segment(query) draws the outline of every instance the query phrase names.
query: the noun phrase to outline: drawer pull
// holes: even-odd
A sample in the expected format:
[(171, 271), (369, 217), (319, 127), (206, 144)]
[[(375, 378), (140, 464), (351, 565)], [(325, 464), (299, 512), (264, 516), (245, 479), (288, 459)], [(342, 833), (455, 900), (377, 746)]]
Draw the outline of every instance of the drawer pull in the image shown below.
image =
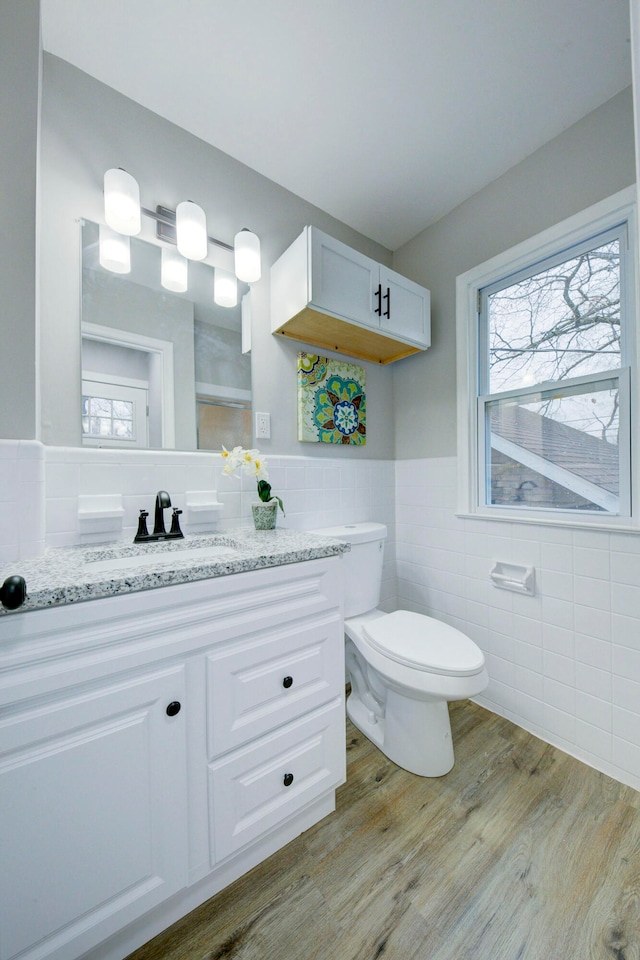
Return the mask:
[(181, 706), (180, 702), (176, 701), (171, 701), (166, 708), (166, 714), (170, 717), (176, 716), (181, 710)]
[(290, 786), (293, 782), (294, 778), (293, 774), (289, 773), (284, 774), (283, 782), (285, 787), (286, 787)]
[(291, 687), (293, 683), (293, 679), (291, 676), (287, 676), (283, 678), (282, 684), (285, 689), (287, 689)]

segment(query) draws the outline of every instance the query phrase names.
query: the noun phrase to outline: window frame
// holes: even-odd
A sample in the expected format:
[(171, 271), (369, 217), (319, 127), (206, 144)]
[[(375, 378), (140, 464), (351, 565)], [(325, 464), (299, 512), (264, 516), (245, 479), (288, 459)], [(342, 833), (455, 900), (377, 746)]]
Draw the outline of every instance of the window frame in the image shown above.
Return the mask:
[[(458, 515), (515, 522), (531, 522), (565, 526), (583, 526), (616, 529), (639, 530), (639, 511), (638, 460), (640, 452), (640, 437), (634, 439), (632, 425), (640, 422), (637, 391), (638, 355), (636, 308), (638, 279), (636, 205), (635, 187), (630, 187), (614, 195), (458, 276), (456, 283), (458, 492)], [(625, 259), (627, 281), (621, 290), (621, 366), (607, 372), (602, 376), (619, 379), (621, 390), (628, 395), (627, 411), (621, 417), (621, 431), (626, 416), (629, 421), (629, 447), (620, 444), (621, 506), (626, 491), (629, 498), (629, 514), (617, 516), (598, 512), (551, 510), (514, 505), (490, 505), (482, 502), (481, 491), (485, 488), (484, 461), (480, 449), (483, 426), (479, 419), (480, 398), (510, 396), (518, 391), (497, 392), (489, 395), (480, 393), (483, 385), (481, 374), (483, 336), (486, 349), (486, 332), (480, 329), (480, 299), (492, 285), (535, 271), (536, 266), (554, 258), (570, 259), (572, 250), (626, 222), (626, 244), (621, 245), (621, 257)], [(581, 381), (596, 382), (600, 374), (564, 380), (567, 385)], [(544, 389), (545, 383), (534, 388)]]

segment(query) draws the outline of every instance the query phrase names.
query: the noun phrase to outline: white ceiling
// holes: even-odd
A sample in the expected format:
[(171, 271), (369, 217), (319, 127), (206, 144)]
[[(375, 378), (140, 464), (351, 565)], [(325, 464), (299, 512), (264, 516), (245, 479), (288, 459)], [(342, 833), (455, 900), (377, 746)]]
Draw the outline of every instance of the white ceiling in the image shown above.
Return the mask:
[(203, 139), (393, 250), (631, 83), (628, 0), (179, 0), (42, 0), (43, 47)]

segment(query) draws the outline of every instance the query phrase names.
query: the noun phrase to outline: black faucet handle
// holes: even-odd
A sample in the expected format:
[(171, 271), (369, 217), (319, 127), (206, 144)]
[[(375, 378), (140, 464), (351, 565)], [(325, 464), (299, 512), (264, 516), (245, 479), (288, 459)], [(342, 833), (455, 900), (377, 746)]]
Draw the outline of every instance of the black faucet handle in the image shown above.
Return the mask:
[(179, 517), (183, 511), (177, 508), (174, 508), (172, 514), (172, 520), (170, 532), (171, 535), (177, 537), (182, 537), (184, 536), (180, 528)]
[(134, 543), (142, 539), (145, 539), (149, 537), (146, 520), (149, 515), (148, 511), (141, 509), (139, 512), (138, 529), (134, 539)]

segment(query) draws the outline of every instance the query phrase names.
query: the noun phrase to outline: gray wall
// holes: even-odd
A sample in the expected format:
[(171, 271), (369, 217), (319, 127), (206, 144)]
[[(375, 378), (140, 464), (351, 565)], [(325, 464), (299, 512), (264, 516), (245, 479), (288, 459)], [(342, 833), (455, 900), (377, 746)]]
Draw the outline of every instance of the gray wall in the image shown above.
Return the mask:
[(395, 458), (402, 459), (456, 455), (456, 402), (455, 283), (458, 275), (635, 182), (635, 161), (632, 94), (630, 87), (553, 140), (394, 253), (394, 268), (432, 290), (432, 347), (426, 352), (394, 366)]
[[(252, 381), (254, 410), (271, 412), (272, 440), (259, 442), (264, 452), (324, 456), (337, 454), (336, 446), (297, 442), (296, 357), (299, 346), (271, 336), (269, 318), (269, 267), (309, 222), (389, 266), (391, 253), (233, 159), (57, 58), (44, 54), (41, 142), (42, 192), (41, 320), (43, 421), (42, 438), (45, 443), (76, 444), (80, 389), (79, 283), (80, 243), (79, 218), (102, 221), (102, 182), (105, 169), (121, 165), (140, 182), (142, 205), (152, 209), (159, 203), (174, 208), (181, 199), (193, 199), (207, 211), (209, 233), (229, 243), (237, 230), (246, 225), (261, 235), (264, 277), (252, 287)], [(389, 458), (393, 448), (393, 370), (367, 363), (367, 444), (365, 450), (341, 446), (339, 456)]]
[(8, 439), (33, 439), (37, 437), (37, 394), (36, 371), (37, 343), (36, 320), (36, 204), (38, 115), (40, 76), (40, 0), (1, 0), (0, 6), (0, 218), (0, 330), (2, 338), (0, 352), (0, 381), (2, 392), (0, 404), (0, 437)]
[(251, 382), (250, 355), (241, 353), (241, 334), (217, 325), (196, 320), (194, 326), (195, 364), (195, 378), (198, 382), (247, 391), (251, 391)]

